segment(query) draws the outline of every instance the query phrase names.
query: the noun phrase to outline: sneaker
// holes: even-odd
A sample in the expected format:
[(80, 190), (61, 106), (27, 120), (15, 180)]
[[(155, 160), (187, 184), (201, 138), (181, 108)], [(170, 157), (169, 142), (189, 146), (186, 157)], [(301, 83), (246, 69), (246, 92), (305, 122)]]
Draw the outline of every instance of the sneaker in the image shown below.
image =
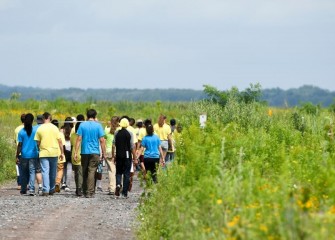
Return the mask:
[(56, 190), (51, 190), (50, 192), (49, 190), (49, 195), (54, 195), (55, 191)]
[(102, 187), (97, 187), (97, 191), (99, 192), (103, 192), (103, 191)]
[(128, 195), (126, 195), (122, 194), (121, 197), (121, 199), (128, 199), (129, 198)]
[(120, 192), (121, 186), (119, 185), (117, 185), (115, 192), (115, 196), (120, 196)]
[(60, 191), (60, 186), (61, 185), (57, 184), (55, 186), (55, 192), (59, 193)]
[(116, 194), (112, 191), (109, 191), (108, 194), (109, 195), (113, 195)]
[(65, 183), (62, 183), (61, 189), (64, 190), (65, 190), (66, 186), (67, 187)]
[(43, 191), (42, 196), (49, 196), (49, 193), (45, 192), (44, 193)]
[(29, 191), (29, 196), (35, 196), (35, 192), (33, 191)]
[(83, 196), (83, 194), (81, 188), (78, 188), (76, 191), (76, 195), (79, 196)]
[(70, 190), (70, 189), (67, 185), (64, 190), (67, 192), (71, 191)]
[(38, 195), (41, 195), (42, 193), (42, 187), (39, 187), (38, 190)]

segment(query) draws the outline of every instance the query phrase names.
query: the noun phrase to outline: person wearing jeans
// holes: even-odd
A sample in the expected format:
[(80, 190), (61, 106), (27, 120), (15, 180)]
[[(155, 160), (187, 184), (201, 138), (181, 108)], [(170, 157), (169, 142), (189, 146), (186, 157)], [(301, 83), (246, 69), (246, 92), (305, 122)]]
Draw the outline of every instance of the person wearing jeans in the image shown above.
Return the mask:
[[(53, 124), (51, 122), (52, 118), (50, 113), (46, 112), (43, 115), (44, 123), (37, 129), (36, 134), (34, 139), (36, 140), (40, 150), (39, 155), (41, 164), (43, 184), (43, 196), (53, 195), (55, 191), (55, 183), (57, 168), (58, 156), (60, 159), (64, 159), (64, 151), (58, 128)], [(61, 154), (59, 156), (59, 149)]]
[(20, 194), (27, 194), (27, 185), (30, 178), (29, 189), (29, 194), (33, 196), (35, 195), (35, 170), (37, 166), (38, 151), (36, 141), (35, 143), (34, 139), (38, 126), (32, 126), (33, 121), (34, 117), (31, 113), (25, 114), (25, 116), (23, 129), (20, 130), (17, 138), (18, 142), (16, 154), (16, 158), (21, 167), (21, 178), (22, 184)]
[(52, 195), (54, 195), (53, 194), (55, 190), (55, 182), (57, 169), (57, 165), (58, 157), (40, 157), (41, 167), (42, 171), (43, 187), (43, 196)]

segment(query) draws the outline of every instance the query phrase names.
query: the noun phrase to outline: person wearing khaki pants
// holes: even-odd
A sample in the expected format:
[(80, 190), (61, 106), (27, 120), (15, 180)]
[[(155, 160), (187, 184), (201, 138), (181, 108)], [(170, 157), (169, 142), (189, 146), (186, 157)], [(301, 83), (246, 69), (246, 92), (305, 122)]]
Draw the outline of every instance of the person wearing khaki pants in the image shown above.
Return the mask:
[[(60, 187), (61, 181), (63, 177), (64, 170), (65, 158), (62, 158), (58, 157), (57, 168), (57, 170), (55, 182), (55, 192), (60, 192)], [(63, 146), (63, 150), (64, 152), (65, 138), (63, 132), (60, 131), (59, 133), (60, 137)], [(55, 119), (50, 122), (53, 124), (58, 128), (59, 127), (59, 123), (58, 120)]]
[(102, 151), (102, 155), (101, 159), (103, 160), (106, 155), (106, 149), (104, 136), (105, 134), (103, 129), (100, 123), (98, 123), (96, 118), (97, 112), (93, 109), (89, 109), (86, 114), (87, 116), (87, 121), (81, 123), (76, 133), (78, 136), (75, 147), (74, 159), (77, 161), (79, 148), (81, 148), (81, 161), (83, 177), (83, 194), (88, 198), (94, 197), (95, 191), (95, 175), (100, 159), (100, 147)]

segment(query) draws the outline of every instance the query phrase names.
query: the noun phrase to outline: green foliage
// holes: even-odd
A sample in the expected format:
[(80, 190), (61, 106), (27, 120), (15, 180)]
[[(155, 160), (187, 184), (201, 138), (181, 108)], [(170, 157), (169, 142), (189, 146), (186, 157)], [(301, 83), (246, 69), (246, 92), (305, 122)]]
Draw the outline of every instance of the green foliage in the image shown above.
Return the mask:
[(7, 140), (10, 140), (1, 136), (0, 139), (0, 147), (1, 151), (0, 158), (0, 182), (2, 182), (5, 180), (11, 179), (15, 177), (16, 176), (15, 167), (15, 151), (11, 143)]
[(306, 114), (317, 115), (319, 113), (321, 106), (319, 105), (314, 105), (314, 104), (310, 102), (305, 102), (307, 103), (302, 103), (300, 107), (300, 111), (303, 112), (308, 113)]
[(216, 104), (218, 104), (224, 107), (227, 103), (233, 99), (239, 103), (243, 103), (248, 104), (255, 102), (259, 102), (261, 99), (262, 92), (261, 91), (261, 85), (259, 84), (255, 84), (257, 85), (250, 84), (250, 87), (241, 92), (235, 87), (228, 91), (220, 91), (214, 87), (213, 87), (209, 85), (204, 85), (204, 91), (212, 102)]
[[(321, 108), (316, 115), (302, 111), (298, 113), (294, 109), (276, 110), (270, 115), (266, 114), (266, 107), (257, 103), (248, 104), (229, 97), (225, 108), (206, 102), (192, 103), (192, 112), (186, 112), (184, 129), (177, 146), (177, 159), (166, 171), (159, 171), (159, 184), (146, 188), (146, 194), (139, 209), (139, 217), (141, 224), (138, 233), (139, 239), (327, 239), (335, 234), (332, 224), (335, 218), (335, 188), (333, 183), (335, 179), (334, 142), (329, 134), (334, 118)], [(209, 120), (204, 129), (199, 128), (196, 116), (206, 110)]]

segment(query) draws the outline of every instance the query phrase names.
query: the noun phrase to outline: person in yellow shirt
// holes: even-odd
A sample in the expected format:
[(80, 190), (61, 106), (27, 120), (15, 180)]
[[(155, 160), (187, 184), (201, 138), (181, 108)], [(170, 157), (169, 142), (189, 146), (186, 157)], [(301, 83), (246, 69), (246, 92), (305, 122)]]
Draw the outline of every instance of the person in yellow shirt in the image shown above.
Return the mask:
[[(39, 149), (39, 156), (41, 164), (43, 183), (43, 191), (42, 196), (54, 195), (55, 190), (55, 182), (57, 169), (57, 165), (58, 157), (62, 159), (64, 158), (64, 151), (58, 128), (51, 123), (52, 117), (50, 113), (46, 112), (43, 115), (44, 122), (37, 130), (34, 138), (37, 142)], [(59, 149), (61, 154), (59, 155)]]
[[(135, 123), (135, 119), (133, 118), (129, 118), (129, 125), (127, 129), (133, 133), (135, 148), (137, 151), (138, 146), (137, 129), (134, 128)], [(134, 172), (136, 168), (136, 166), (134, 166), (134, 163), (131, 168), (130, 177), (130, 179), (128, 191), (131, 191), (132, 187), (133, 181)]]
[(176, 121), (175, 119), (170, 119), (171, 136), (168, 142), (168, 150), (165, 159), (165, 166), (168, 166), (174, 160), (175, 150), (175, 137)]
[(161, 144), (163, 155), (163, 159), (165, 159), (168, 149), (168, 141), (171, 141), (171, 128), (166, 122), (166, 115), (165, 117), (162, 113), (158, 118), (158, 122), (154, 125), (154, 132), (158, 135), (161, 142)]
[[(65, 158), (58, 157), (57, 168), (56, 178), (55, 183), (55, 192), (60, 192), (60, 187), (61, 181), (63, 177), (64, 173), (64, 170)], [(61, 140), (63, 148), (64, 152), (65, 150), (65, 138), (63, 132), (59, 131), (59, 136)], [(58, 128), (59, 128), (59, 124), (58, 120), (55, 119), (50, 122), (53, 124)]]

